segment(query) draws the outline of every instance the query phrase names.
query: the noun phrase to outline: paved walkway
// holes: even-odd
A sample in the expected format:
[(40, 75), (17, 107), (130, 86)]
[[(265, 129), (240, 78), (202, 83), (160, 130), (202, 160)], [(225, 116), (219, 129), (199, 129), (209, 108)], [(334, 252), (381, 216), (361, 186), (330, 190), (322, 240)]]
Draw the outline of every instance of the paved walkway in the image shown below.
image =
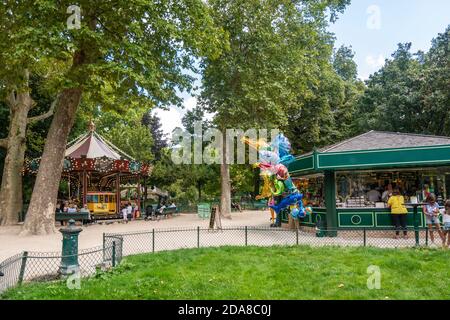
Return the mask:
[[(196, 214), (180, 214), (180, 215), (158, 221), (131, 221), (127, 224), (121, 223), (116, 223), (108, 225), (102, 225), (98, 224), (90, 226), (83, 227), (83, 231), (80, 233), (79, 244), (80, 249), (84, 249), (102, 245), (102, 237), (103, 233), (115, 233), (139, 231), (148, 231), (154, 228), (160, 229), (173, 228), (195, 228), (199, 226), (202, 228), (208, 228), (209, 224), (209, 220), (200, 219)], [(21, 226), (14, 226), (10, 227), (0, 227), (0, 262), (9, 257), (23, 251), (34, 251), (47, 252), (60, 251), (62, 236), (59, 232), (51, 235), (37, 236), (18, 236)], [(243, 226), (260, 226), (264, 227), (269, 226), (270, 215), (268, 211), (246, 211), (242, 212), (233, 212), (231, 220), (222, 218), (222, 227)]]
[[(103, 233), (132, 233), (124, 237), (124, 255), (154, 251), (188, 248), (228, 245), (259, 245), (264, 246), (305, 244), (315, 246), (333, 245), (338, 246), (364, 246), (364, 240), (363, 231), (358, 230), (348, 231), (340, 231), (338, 237), (317, 237), (312, 228), (305, 228), (297, 233), (290, 230), (269, 228), (269, 211), (245, 211), (241, 213), (233, 211), (231, 220), (222, 218), (223, 231), (208, 231), (209, 220), (202, 220), (195, 214), (185, 214), (158, 221), (132, 221), (127, 224), (121, 223), (85, 226), (80, 234), (79, 243), (79, 249), (89, 249), (103, 244)], [(59, 232), (52, 235), (19, 237), (20, 226), (0, 227), (0, 261), (23, 251), (54, 252), (60, 252), (62, 236)], [(392, 232), (367, 231), (365, 245), (384, 248), (411, 247), (415, 245), (414, 233), (410, 232), (408, 239), (394, 240)], [(425, 245), (425, 231), (420, 231), (420, 245)], [(153, 245), (151, 231), (155, 229), (155, 242)], [(249, 226), (246, 238), (244, 226)], [(196, 227), (201, 227), (198, 233)], [(179, 229), (189, 229), (185, 231)]]

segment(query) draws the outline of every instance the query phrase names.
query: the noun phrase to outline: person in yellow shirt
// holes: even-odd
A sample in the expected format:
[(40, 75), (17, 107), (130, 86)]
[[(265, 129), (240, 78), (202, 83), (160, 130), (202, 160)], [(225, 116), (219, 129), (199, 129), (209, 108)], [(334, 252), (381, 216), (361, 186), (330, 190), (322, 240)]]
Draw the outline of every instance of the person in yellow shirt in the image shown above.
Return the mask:
[(398, 239), (400, 229), (404, 230), (403, 231), (403, 236), (406, 240), (407, 236), (407, 215), (408, 211), (404, 204), (404, 197), (400, 193), (399, 189), (397, 188), (393, 190), (393, 195), (389, 198), (388, 203), (388, 207), (391, 208), (391, 213), (392, 221), (395, 227), (396, 232), (395, 239)]

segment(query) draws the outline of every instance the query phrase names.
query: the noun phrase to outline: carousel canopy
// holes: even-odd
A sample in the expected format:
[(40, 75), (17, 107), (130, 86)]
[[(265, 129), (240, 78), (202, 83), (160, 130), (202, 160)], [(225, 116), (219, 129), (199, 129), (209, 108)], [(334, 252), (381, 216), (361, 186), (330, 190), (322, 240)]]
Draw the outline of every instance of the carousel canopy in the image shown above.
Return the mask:
[(65, 157), (68, 157), (76, 159), (81, 158), (105, 158), (115, 160), (125, 159), (130, 160), (134, 160), (134, 159), (95, 132), (95, 125), (91, 122), (89, 126), (89, 132), (79, 137), (69, 145), (65, 152)]
[[(127, 178), (125, 175), (135, 176), (139, 174), (147, 176), (151, 173), (152, 168), (150, 164), (137, 161), (132, 157), (127, 154), (95, 132), (95, 126), (91, 120), (88, 128), (88, 132), (80, 136), (67, 144), (67, 148), (65, 152), (65, 157), (63, 167), (63, 175), (84, 171), (100, 173), (101, 177), (107, 179), (109, 174), (121, 173), (123, 179)], [(26, 160), (25, 171), (33, 174), (38, 172), (41, 158)]]

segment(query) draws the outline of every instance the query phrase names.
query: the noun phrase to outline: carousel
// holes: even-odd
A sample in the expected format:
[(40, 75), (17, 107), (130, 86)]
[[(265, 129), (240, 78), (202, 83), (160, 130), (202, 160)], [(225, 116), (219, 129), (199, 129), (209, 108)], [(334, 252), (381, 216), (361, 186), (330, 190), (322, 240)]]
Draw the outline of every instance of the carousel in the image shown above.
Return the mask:
[[(145, 201), (147, 197), (146, 178), (150, 175), (152, 168), (150, 164), (139, 162), (115, 146), (96, 132), (94, 123), (90, 121), (87, 132), (67, 144), (63, 166), (62, 179), (66, 181), (68, 186), (68, 200), (76, 199), (82, 206), (86, 205), (91, 213), (97, 218), (114, 218), (119, 216), (121, 205), (131, 202), (142, 212), (141, 208), (145, 206)], [(25, 173), (36, 174), (39, 168), (40, 158), (25, 161)], [(127, 192), (123, 198), (122, 187), (129, 189), (131, 185), (135, 188), (134, 192)]]

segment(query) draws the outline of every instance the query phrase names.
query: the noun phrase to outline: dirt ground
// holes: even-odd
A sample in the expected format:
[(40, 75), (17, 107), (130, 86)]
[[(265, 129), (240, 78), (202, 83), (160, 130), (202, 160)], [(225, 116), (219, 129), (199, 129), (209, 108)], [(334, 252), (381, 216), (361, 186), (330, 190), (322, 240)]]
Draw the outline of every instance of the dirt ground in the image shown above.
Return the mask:
[[(206, 229), (209, 225), (209, 220), (201, 219), (195, 214), (180, 214), (180, 215), (157, 221), (130, 221), (129, 223), (99, 224), (84, 226), (79, 238), (79, 244), (80, 250), (102, 245), (102, 237), (103, 233), (127, 232), (138, 231), (148, 231), (153, 229), (180, 228), (191, 228), (199, 226)], [(58, 232), (52, 235), (36, 236), (19, 236), (21, 225), (9, 227), (0, 227), (0, 261), (23, 251), (35, 251), (46, 252), (61, 251), (62, 234)], [(270, 216), (269, 211), (245, 211), (241, 212), (233, 212), (231, 220), (223, 218), (221, 219), (223, 227), (243, 226), (257, 226), (268, 227), (270, 224)]]

